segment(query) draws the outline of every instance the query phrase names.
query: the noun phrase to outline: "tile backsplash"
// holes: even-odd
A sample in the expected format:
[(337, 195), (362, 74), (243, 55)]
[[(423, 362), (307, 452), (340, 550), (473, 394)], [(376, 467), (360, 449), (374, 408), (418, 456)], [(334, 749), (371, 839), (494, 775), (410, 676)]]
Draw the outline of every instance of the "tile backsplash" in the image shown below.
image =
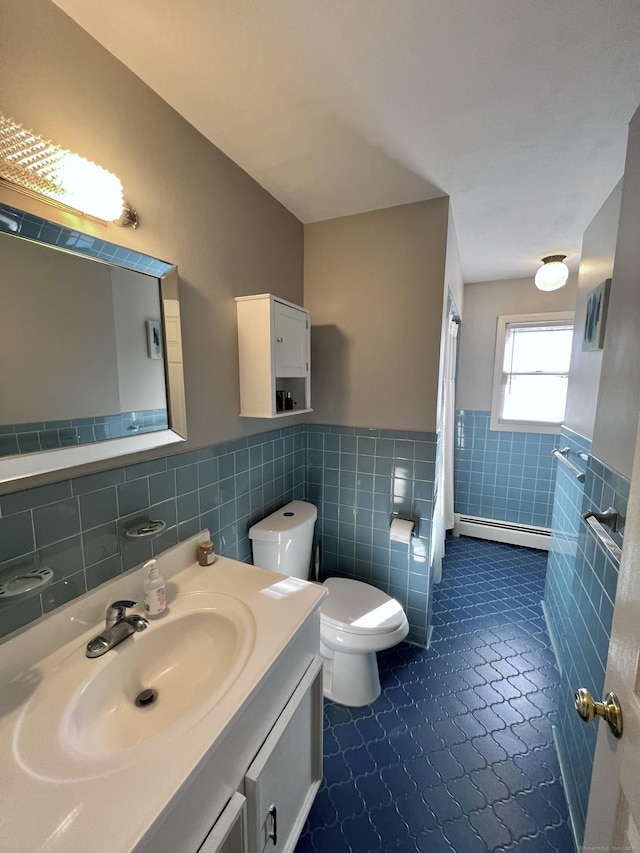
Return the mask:
[[(307, 499), (317, 505), (319, 517), (317, 528), (320, 539), (324, 572), (372, 583), (399, 600), (405, 608), (410, 624), (409, 640), (424, 646), (428, 641), (431, 587), (430, 554), (435, 472), (436, 436), (432, 433), (347, 428), (321, 425), (307, 425), (308, 452)], [(416, 518), (417, 526), (411, 545), (389, 541), (389, 525), (392, 512)]]
[[(38, 594), (0, 603), (0, 638), (207, 527), (211, 531), (218, 553), (243, 561), (252, 559), (248, 531), (249, 526), (292, 499), (308, 499), (318, 506), (317, 532), (322, 554), (323, 571), (372, 582), (398, 598), (407, 609), (413, 642), (426, 644), (431, 579), (429, 569), (436, 441), (433, 434), (306, 425), (297, 425), (211, 447), (110, 470), (0, 497), (0, 581), (43, 564), (54, 570), (53, 581)], [(388, 540), (391, 511), (414, 515), (420, 523), (411, 547)], [(160, 537), (140, 543), (125, 538), (124, 529), (143, 518), (162, 520), (166, 526)]]
[[(54, 570), (53, 580), (41, 593), (0, 605), (0, 637), (5, 635), (207, 527), (212, 532), (218, 553), (244, 561), (250, 560), (250, 544), (246, 534), (250, 525), (289, 500), (304, 498), (306, 489), (306, 435), (304, 426), (296, 426), (194, 451), (114, 469), (0, 497), (0, 580), (43, 564)], [(164, 533), (151, 541), (137, 542), (124, 538), (124, 528), (143, 517), (166, 522)]]

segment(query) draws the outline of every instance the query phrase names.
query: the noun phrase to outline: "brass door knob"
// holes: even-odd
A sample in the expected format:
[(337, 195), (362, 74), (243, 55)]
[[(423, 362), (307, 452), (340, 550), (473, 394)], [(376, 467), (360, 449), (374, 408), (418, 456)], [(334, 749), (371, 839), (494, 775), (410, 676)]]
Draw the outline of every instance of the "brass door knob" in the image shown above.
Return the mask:
[(603, 703), (595, 701), (589, 691), (581, 687), (574, 695), (575, 709), (582, 720), (587, 723), (592, 723), (597, 715), (605, 719), (615, 737), (619, 739), (622, 735), (623, 725), (622, 710), (617, 695), (612, 692), (607, 693)]

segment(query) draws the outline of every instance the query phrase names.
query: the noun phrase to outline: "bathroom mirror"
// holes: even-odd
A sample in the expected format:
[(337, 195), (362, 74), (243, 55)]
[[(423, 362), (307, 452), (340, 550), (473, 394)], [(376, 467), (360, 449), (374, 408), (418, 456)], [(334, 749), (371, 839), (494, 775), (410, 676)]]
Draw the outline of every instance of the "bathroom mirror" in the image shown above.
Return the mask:
[(177, 267), (42, 219), (0, 203), (0, 483), (183, 441), (186, 437), (186, 426)]

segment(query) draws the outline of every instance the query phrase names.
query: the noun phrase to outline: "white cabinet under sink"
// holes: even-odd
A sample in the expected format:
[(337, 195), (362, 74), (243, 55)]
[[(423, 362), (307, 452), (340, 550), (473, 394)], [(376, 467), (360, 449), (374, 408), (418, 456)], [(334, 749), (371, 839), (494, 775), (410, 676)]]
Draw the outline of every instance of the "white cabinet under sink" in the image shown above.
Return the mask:
[(295, 846), (322, 779), (322, 665), (320, 660), (314, 662), (292, 696), (245, 775), (244, 788), (247, 804), (247, 852), (291, 853)]
[(317, 609), (305, 622), (281, 654), (269, 676), (256, 690), (251, 701), (234, 722), (226, 737), (203, 761), (200, 769), (177, 794), (163, 816), (146, 836), (145, 842), (135, 848), (135, 853), (237, 853), (292, 853), (322, 780), (322, 661), (319, 655), (319, 613)]
[(244, 789), (244, 796), (239, 790), (233, 795), (197, 853), (291, 853), (294, 849), (322, 779), (322, 662), (316, 658), (293, 693), (248, 769), (240, 787)]
[(253, 296), (237, 297), (240, 398), (240, 415), (244, 417), (279, 418), (311, 410), (310, 385), (310, 313), (301, 307), (267, 293)]
[(247, 853), (246, 838), (246, 798), (237, 791), (231, 799), (209, 833), (198, 853)]

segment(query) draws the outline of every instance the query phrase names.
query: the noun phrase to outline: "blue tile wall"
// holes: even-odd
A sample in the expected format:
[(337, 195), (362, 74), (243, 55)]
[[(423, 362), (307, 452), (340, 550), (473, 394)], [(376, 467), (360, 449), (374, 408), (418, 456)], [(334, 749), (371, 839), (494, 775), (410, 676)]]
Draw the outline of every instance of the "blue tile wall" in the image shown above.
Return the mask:
[[(432, 584), (430, 554), (436, 443), (435, 434), (301, 425), (183, 454), (174, 455), (0, 497), (0, 580), (40, 564), (54, 569), (54, 581), (38, 595), (0, 607), (0, 638), (204, 528), (209, 528), (220, 554), (246, 561), (252, 556), (247, 532), (250, 525), (292, 499), (307, 499), (317, 505), (319, 517), (317, 528), (324, 572), (371, 582), (403, 602), (410, 622), (410, 641), (420, 645), (427, 644)], [(142, 516), (166, 521), (166, 531), (151, 543), (138, 544), (124, 538), (124, 528)], [(417, 535), (410, 546), (389, 541), (389, 523), (393, 511), (418, 518)]]
[(455, 455), (455, 511), (460, 514), (550, 528), (553, 502), (554, 474), (554, 461), (551, 453), (558, 443), (558, 435), (490, 430), (490, 411), (458, 410), (456, 414)]
[[(567, 467), (558, 463), (544, 602), (545, 615), (559, 665), (561, 680), (557, 741), (566, 792), (577, 842), (581, 846), (583, 839), (597, 730), (595, 726), (586, 726), (576, 715), (573, 705), (573, 694), (578, 687), (586, 687), (596, 698), (602, 694), (619, 567), (599, 542), (582, 517), (584, 511), (614, 506), (626, 518), (629, 482), (590, 454), (590, 441), (563, 427), (561, 436), (562, 446), (569, 446), (569, 460), (586, 474), (582, 485)], [(580, 454), (589, 455), (585, 463)]]
[(35, 452), (105, 440), (131, 435), (133, 431), (137, 434), (169, 428), (167, 409), (150, 409), (118, 413), (113, 415), (23, 424), (0, 425), (0, 457)]
[[(317, 528), (322, 554), (322, 572), (370, 582), (396, 598), (404, 605), (410, 624), (409, 641), (425, 646), (428, 636), (428, 603), (431, 589), (430, 552), (435, 472), (436, 434), (314, 425), (307, 425), (308, 454), (307, 498), (318, 507), (319, 520)], [(410, 546), (389, 541), (389, 528), (392, 511), (419, 518), (417, 533)]]
[[(304, 426), (296, 426), (194, 451), (106, 471), (0, 497), (0, 581), (37, 565), (46, 565), (54, 571), (53, 581), (39, 594), (0, 605), (0, 638), (206, 527), (211, 531), (218, 553), (247, 562), (251, 554), (247, 531), (252, 524), (290, 500), (306, 497), (306, 435)], [(135, 543), (123, 537), (124, 528), (143, 516), (164, 520), (167, 529), (153, 542)]]
[(15, 234), (30, 239), (34, 239), (95, 258), (159, 277), (164, 275), (173, 268), (173, 265), (133, 250), (127, 249), (25, 212), (0, 202), (0, 231)]

